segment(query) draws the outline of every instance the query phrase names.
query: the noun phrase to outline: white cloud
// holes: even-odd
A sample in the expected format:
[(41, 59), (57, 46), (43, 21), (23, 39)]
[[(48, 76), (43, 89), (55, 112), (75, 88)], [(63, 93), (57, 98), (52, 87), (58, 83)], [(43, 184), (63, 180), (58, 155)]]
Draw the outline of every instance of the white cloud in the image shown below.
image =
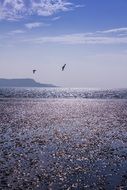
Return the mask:
[(124, 28), (116, 28), (103, 31), (99, 31), (99, 32), (104, 33), (116, 33), (127, 32), (127, 27), (122, 27)]
[(39, 22), (32, 22), (34, 23), (29, 23), (25, 24), (26, 28), (30, 29), (37, 28), (43, 26), (49, 26), (49, 24), (47, 24)]
[[(84, 33), (74, 34), (64, 35), (54, 36), (40, 37), (32, 39), (28, 39), (24, 41), (29, 42), (40, 44), (47, 43), (52, 43), (69, 44), (103, 44), (107, 45), (112, 44), (127, 44), (127, 36), (122, 37), (114, 36), (108, 36), (107, 34), (105, 35), (101, 35), (101, 32), (100, 35), (95, 32), (96, 33)], [(103, 31), (102, 32), (103, 34)]]
[(70, 0), (26, 0), (2, 0), (4, 1), (0, 2), (0, 20), (4, 19), (5, 20), (15, 20), (23, 18), (27, 16), (33, 15), (44, 16), (49, 16), (55, 14), (56, 12), (63, 11), (67, 11), (72, 10), (77, 7), (75, 5), (71, 3), (70, 4)]
[(109, 30), (103, 31), (103, 33), (107, 33), (118, 32), (127, 32), (127, 28), (126, 27), (124, 28), (116, 28)]
[(82, 8), (86, 6), (84, 5), (79, 5), (81, 4), (74, 6), (77, 8)]
[(48, 16), (52, 15), (58, 11), (67, 11), (71, 9), (72, 9), (73, 5), (73, 4), (67, 1), (63, 0), (55, 0), (57, 1), (53, 0), (55, 1), (49, 0), (44, 0), (40, 1), (36, 2), (37, 1), (32, 1), (32, 10), (38, 14), (38, 15), (43, 16)]
[(8, 33), (9, 35), (22, 34), (26, 32), (23, 30), (14, 30)]
[(55, 21), (60, 19), (62, 17), (58, 16), (51, 19), (53, 20), (51, 21)]
[(0, 19), (15, 20), (23, 17), (23, 14), (25, 11), (26, 10), (25, 5), (23, 0), (2, 0), (4, 1), (0, 3)]
[[(31, 38), (27, 36), (26, 38), (25, 35), (15, 35), (14, 34), (21, 34), (28, 31), (19, 30), (16, 30), (12, 31), (6, 36), (5, 36), (7, 39), (8, 40), (9, 34), (14, 36), (15, 37), (15, 41), (13, 38), (13, 42), (18, 43), (22, 43), (39, 44), (43, 44), (48, 43), (52, 44), (54, 43), (58, 44), (77, 45), (116, 45), (124, 44), (127, 45), (127, 34), (123, 36), (121, 35), (123, 34), (122, 29), (119, 28), (119, 30), (117, 30), (122, 32), (115, 33), (115, 34), (111, 32), (111, 33), (104, 32), (109, 30), (101, 31), (97, 31), (89, 33), (81, 33), (69, 34), (53, 36), (43, 36), (33, 37)], [(39, 25), (43, 23), (28, 23), (27, 22), (26, 27), (30, 29), (41, 26)], [(0, 39), (2, 40), (5, 38), (3, 37)], [(113, 30), (115, 29), (110, 29)]]

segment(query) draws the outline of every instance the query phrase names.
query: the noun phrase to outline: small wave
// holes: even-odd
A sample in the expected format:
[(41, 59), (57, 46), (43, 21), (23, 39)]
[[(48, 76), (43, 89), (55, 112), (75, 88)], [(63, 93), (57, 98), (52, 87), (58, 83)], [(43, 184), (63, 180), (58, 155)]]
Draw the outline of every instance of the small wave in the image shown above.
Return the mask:
[(0, 98), (73, 98), (98, 99), (127, 99), (127, 89), (108, 89), (104, 90), (100, 89), (95, 89), (77, 88), (0, 88)]

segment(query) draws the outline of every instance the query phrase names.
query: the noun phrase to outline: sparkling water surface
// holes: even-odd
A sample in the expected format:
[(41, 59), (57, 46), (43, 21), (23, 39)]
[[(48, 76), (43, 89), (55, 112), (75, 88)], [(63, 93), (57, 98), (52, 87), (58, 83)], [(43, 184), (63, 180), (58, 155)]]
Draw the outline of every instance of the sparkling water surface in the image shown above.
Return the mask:
[(0, 98), (82, 98), (101, 99), (127, 99), (127, 89), (100, 89), (76, 88), (0, 88)]
[(127, 189), (127, 102), (126, 97), (127, 91), (126, 89), (118, 90), (62, 89), (40, 89), (2, 88), (0, 91), (0, 189), (5, 190), (43, 190), (47, 190), (51, 189), (56, 190), (60, 190), (64, 189), (69, 190), (74, 189), (101, 190), (114, 190)]

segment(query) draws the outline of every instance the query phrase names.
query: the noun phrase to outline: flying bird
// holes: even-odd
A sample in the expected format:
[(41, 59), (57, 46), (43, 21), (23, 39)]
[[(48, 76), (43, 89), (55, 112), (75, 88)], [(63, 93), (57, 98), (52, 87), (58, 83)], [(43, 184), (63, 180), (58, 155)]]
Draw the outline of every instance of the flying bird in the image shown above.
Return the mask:
[(64, 71), (66, 65), (65, 63), (62, 67), (62, 71)]
[(33, 70), (33, 74), (35, 74), (36, 70)]

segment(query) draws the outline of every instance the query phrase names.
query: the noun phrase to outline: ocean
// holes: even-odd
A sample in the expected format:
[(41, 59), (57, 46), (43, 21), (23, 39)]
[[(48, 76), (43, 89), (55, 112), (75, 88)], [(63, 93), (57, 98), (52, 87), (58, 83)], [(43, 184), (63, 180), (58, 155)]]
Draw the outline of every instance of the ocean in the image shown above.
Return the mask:
[(0, 88), (0, 98), (75, 98), (100, 99), (127, 99), (127, 89), (100, 89), (76, 88)]
[(52, 88), (0, 88), (0, 190), (78, 190), (82, 189), (91, 190), (127, 190), (127, 89), (105, 89)]

